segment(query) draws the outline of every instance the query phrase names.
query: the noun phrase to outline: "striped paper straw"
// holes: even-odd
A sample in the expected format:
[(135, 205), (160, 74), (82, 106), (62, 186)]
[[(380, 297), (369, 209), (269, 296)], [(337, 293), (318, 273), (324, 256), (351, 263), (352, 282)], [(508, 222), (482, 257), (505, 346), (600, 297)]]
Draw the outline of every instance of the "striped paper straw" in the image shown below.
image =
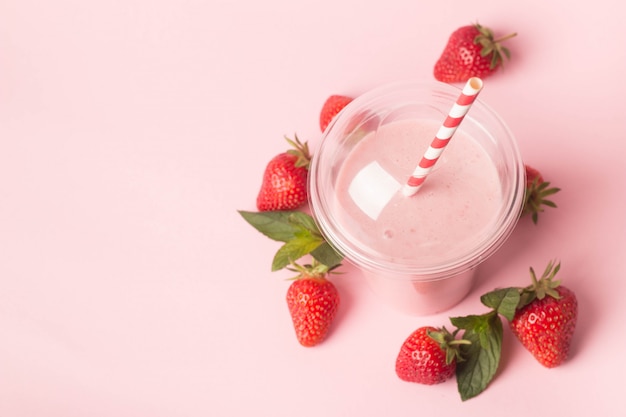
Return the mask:
[(401, 192), (406, 196), (410, 196), (416, 193), (421, 186), (439, 158), (451, 138), (467, 113), (483, 86), (483, 82), (480, 78), (474, 77), (469, 79), (463, 89), (438, 132), (420, 161), (417, 167), (404, 186)]

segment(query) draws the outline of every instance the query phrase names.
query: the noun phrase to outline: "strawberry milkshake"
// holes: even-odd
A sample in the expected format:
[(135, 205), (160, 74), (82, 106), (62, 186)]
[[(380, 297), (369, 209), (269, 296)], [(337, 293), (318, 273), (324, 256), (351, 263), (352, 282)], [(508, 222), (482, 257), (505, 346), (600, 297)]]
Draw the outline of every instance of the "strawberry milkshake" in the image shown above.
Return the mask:
[[(413, 263), (417, 253), (425, 266), (439, 263), (463, 252), (469, 246), (489, 235), (501, 204), (501, 190), (497, 171), (486, 152), (470, 137), (460, 132), (456, 135), (452, 144), (418, 193), (409, 197), (404, 196), (398, 188), (414, 168), (416, 155), (427, 147), (439, 128), (438, 122), (433, 120), (410, 120), (387, 124), (363, 138), (346, 158), (341, 167), (336, 182), (337, 203), (336, 212), (343, 217), (344, 232), (357, 244), (376, 254), (398, 263)], [(398, 186), (394, 187), (395, 193), (385, 201), (378, 192), (371, 196), (373, 188), (369, 175), (375, 171), (374, 175), (389, 176), (388, 181), (395, 180)], [(376, 213), (372, 213), (370, 200), (374, 200), (382, 206)]]
[(416, 315), (430, 314), (446, 310), (462, 300), (471, 289), (476, 266), (501, 246), (513, 229), (522, 209), (524, 186), (523, 164), (512, 135), (496, 115), (479, 100), (475, 103), (419, 191), (409, 197), (400, 191), (437, 132), (459, 90), (448, 85), (407, 83), (377, 89), (354, 100), (328, 128), (313, 159), (310, 174), (310, 198), (312, 210), (320, 229), (331, 245), (349, 261), (359, 268), (375, 292), (399, 310)]

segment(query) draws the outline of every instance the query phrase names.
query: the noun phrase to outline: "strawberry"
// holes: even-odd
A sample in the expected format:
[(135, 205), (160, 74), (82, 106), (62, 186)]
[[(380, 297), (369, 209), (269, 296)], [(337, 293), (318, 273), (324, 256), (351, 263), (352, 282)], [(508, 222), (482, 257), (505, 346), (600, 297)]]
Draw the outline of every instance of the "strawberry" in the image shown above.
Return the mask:
[[(285, 268), (299, 273), (287, 290), (286, 300), (298, 341), (304, 346), (309, 347), (314, 346), (325, 339), (335, 317), (340, 301), (339, 293), (334, 285), (327, 278), (328, 274), (341, 266), (342, 257), (329, 245), (321, 234), (312, 216), (300, 211), (273, 211), (259, 212), (239, 211), (243, 218), (258, 231), (272, 240), (283, 242), (272, 262), (272, 272)], [(311, 264), (299, 265), (295, 261), (305, 256), (312, 257)]]
[(337, 114), (348, 104), (353, 100), (353, 98), (341, 95), (331, 95), (325, 102), (320, 113), (320, 127), (322, 132), (324, 132), (328, 125)]
[(257, 197), (257, 207), (259, 211), (269, 211), (290, 210), (298, 208), (304, 205), (308, 198), (307, 187), (308, 167), (311, 159), (307, 143), (302, 144), (296, 136), (294, 140), (286, 139), (293, 148), (274, 157), (267, 165), (264, 173), (261, 188)]
[(457, 361), (460, 357), (458, 346), (463, 340), (455, 340), (453, 335), (444, 328), (438, 329), (431, 326), (425, 326), (417, 329), (404, 341), (396, 360), (396, 374), (404, 381), (430, 385), (441, 383), (451, 378), (455, 373)]
[(526, 183), (524, 203), (522, 214), (531, 214), (532, 221), (536, 224), (538, 220), (539, 213), (544, 211), (544, 206), (555, 208), (558, 206), (552, 201), (547, 199), (547, 197), (560, 191), (560, 189), (555, 187), (550, 187), (550, 182), (545, 182), (541, 173), (536, 169), (526, 164), (525, 166), (526, 178)]
[(294, 264), (300, 273), (293, 282), (288, 289), (286, 299), (298, 341), (302, 346), (311, 347), (321, 343), (326, 337), (336, 315), (340, 301), (339, 293), (333, 283), (327, 279), (328, 267), (322, 264), (315, 263), (311, 265), (301, 266)]
[(532, 268), (530, 269), (532, 284), (522, 290), (518, 307), (513, 318), (510, 322), (510, 327), (513, 333), (540, 363), (546, 367), (551, 368), (558, 366), (567, 359), (573, 334), (576, 326), (578, 311), (576, 296), (573, 291), (561, 285), (559, 281), (553, 281), (554, 276), (558, 273), (561, 265), (550, 262), (541, 278), (538, 281)]
[(464, 82), (473, 77), (483, 78), (495, 72), (497, 68), (503, 65), (504, 60), (503, 56), (510, 59), (510, 53), (508, 49), (501, 45), (503, 41), (516, 36), (516, 32), (496, 40), (491, 29), (477, 24), (461, 27), (452, 33), (443, 51), (434, 68), (434, 75), (437, 80), (450, 83), (455, 82)]

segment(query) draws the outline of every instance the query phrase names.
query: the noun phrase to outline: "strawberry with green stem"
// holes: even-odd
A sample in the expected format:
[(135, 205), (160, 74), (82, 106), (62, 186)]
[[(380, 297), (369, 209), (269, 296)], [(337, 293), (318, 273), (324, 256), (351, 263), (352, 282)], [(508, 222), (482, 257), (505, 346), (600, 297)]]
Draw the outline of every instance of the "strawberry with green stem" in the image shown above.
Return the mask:
[(461, 27), (452, 33), (440, 57), (437, 61), (434, 68), (434, 75), (437, 80), (449, 83), (466, 81), (472, 77), (484, 78), (493, 73), (504, 64), (504, 58), (510, 59), (510, 51), (501, 43), (517, 35), (515, 33), (496, 39), (492, 30), (477, 23)]
[(550, 186), (550, 182), (546, 182), (541, 174), (538, 170), (525, 163), (526, 183), (523, 210), (521, 215), (531, 215), (532, 222), (537, 224), (539, 213), (544, 211), (545, 207), (557, 208), (556, 204), (548, 198), (560, 191), (560, 188)]
[(538, 280), (532, 267), (530, 271), (532, 283), (520, 291), (520, 300), (515, 315), (510, 322), (510, 327), (512, 331), (526, 349), (545, 367), (552, 368), (562, 364), (568, 357), (572, 338), (576, 327), (578, 312), (578, 305), (575, 293), (553, 278), (560, 271), (560, 264), (550, 261), (542, 275)]
[[(239, 211), (242, 217), (259, 232), (271, 239), (283, 243), (274, 257), (271, 267), (272, 272), (286, 268), (299, 273), (287, 292), (287, 302), (298, 341), (305, 347), (315, 346), (326, 338), (337, 311), (340, 300), (339, 294), (334, 285), (327, 278), (330, 272), (339, 267), (343, 258), (324, 239), (311, 215), (298, 211), (273, 211), (261, 212)], [(299, 265), (296, 261), (308, 255), (312, 258), (311, 264)]]
[(315, 260), (312, 264), (302, 265), (296, 263), (289, 269), (296, 271), (298, 275), (288, 289), (286, 299), (288, 307), (292, 320), (297, 339), (302, 346), (311, 347), (323, 342), (328, 334), (336, 315), (340, 302), (340, 297), (335, 285), (326, 278), (331, 269)]
[(454, 376), (457, 362), (462, 360), (459, 349), (460, 345), (470, 343), (464, 339), (455, 339), (455, 334), (451, 334), (445, 327), (437, 328), (430, 326), (425, 326), (417, 329), (404, 341), (396, 360), (396, 373), (400, 379), (409, 382), (413, 382), (428, 385), (432, 385), (444, 382)]
[(307, 202), (308, 196), (307, 186), (308, 170), (311, 157), (307, 143), (301, 143), (296, 134), (294, 140), (285, 138), (292, 148), (272, 158), (265, 169), (260, 190), (257, 197), (257, 210), (262, 211), (294, 210), (302, 206)]
[(456, 372), (457, 384), (462, 400), (470, 399), (484, 391), (495, 375), (498, 368), (501, 355), (503, 332), (500, 316), (506, 318), (513, 333), (541, 364), (547, 367), (556, 367), (567, 358), (576, 324), (578, 312), (576, 296), (571, 290), (561, 285), (554, 277), (560, 269), (560, 264), (551, 261), (539, 280), (531, 267), (532, 284), (526, 287), (511, 287), (495, 289), (481, 296), (481, 302), (492, 309), (485, 314), (451, 318), (451, 322), (459, 329), (465, 329), (462, 338), (470, 341), (470, 344), (461, 346), (461, 354), (465, 361), (458, 363)]
[(491, 309), (483, 314), (449, 318), (455, 329), (451, 334), (445, 328), (437, 329), (427, 326), (418, 329), (404, 342), (396, 361), (396, 373), (402, 380), (426, 384), (433, 384), (442, 382), (455, 375), (460, 396), (463, 401), (473, 398), (483, 392), (491, 382), (497, 371), (500, 363), (503, 334), (503, 327), (499, 315), (512, 318), (521, 294), (515, 289), (506, 289), (501, 291), (496, 291), (480, 298), (484, 305)]

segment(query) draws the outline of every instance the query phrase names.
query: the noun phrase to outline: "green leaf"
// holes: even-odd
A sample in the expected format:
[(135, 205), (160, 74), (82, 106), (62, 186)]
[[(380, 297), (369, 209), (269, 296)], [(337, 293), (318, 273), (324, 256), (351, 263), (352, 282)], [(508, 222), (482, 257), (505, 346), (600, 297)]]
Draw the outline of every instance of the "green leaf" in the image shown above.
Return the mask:
[(452, 323), (456, 326), (465, 329), (463, 339), (470, 340), (470, 344), (460, 346), (463, 361), (457, 363), (456, 375), (458, 391), (463, 401), (475, 397), (485, 390), (495, 375), (500, 362), (503, 333), (502, 322), (494, 310), (483, 315), (451, 318)]
[(556, 187), (552, 188), (549, 188), (545, 190), (542, 191), (542, 197), (555, 194), (561, 191), (561, 189)]
[(453, 325), (458, 328), (467, 330), (475, 328), (479, 326), (484, 321), (481, 316), (475, 315), (469, 315), (471, 316), (455, 317), (450, 318)]
[(339, 265), (343, 259), (325, 240), (321, 234), (312, 216), (300, 211), (275, 211), (259, 212), (239, 211), (243, 218), (257, 230), (273, 240), (284, 242), (283, 246), (277, 252), (272, 263), (272, 272), (281, 269), (296, 261), (304, 255), (311, 254), (313, 258), (330, 269)]
[(317, 261), (331, 269), (337, 266), (342, 262), (343, 258), (339, 253), (337, 253), (331, 245), (324, 241), (324, 242), (312, 251), (311, 250), (311, 254)]
[(309, 234), (308, 236), (304, 235), (290, 240), (283, 245), (277, 252), (274, 257), (272, 264), (272, 271), (277, 271), (287, 266), (304, 256), (310, 253), (322, 244), (324, 240)]
[(296, 232), (299, 228), (290, 221), (290, 216), (296, 212), (288, 211), (277, 211), (257, 212), (239, 211), (243, 218), (251, 225), (260, 232), (271, 239), (277, 241), (286, 242), (294, 238)]
[(521, 288), (509, 287), (509, 288), (497, 289), (481, 296), (481, 301), (484, 305), (493, 309), (499, 314), (505, 317), (509, 321), (513, 320), (517, 308), (520, 301)]
[(319, 235), (320, 233), (316, 224), (313, 218), (309, 215), (305, 213), (298, 211), (294, 211), (289, 214), (288, 219), (289, 223), (296, 227), (300, 227), (311, 232)]
[(483, 47), (480, 52), (481, 57), (485, 57), (492, 53), (494, 49), (492, 45), (485, 43), (483, 43)]

